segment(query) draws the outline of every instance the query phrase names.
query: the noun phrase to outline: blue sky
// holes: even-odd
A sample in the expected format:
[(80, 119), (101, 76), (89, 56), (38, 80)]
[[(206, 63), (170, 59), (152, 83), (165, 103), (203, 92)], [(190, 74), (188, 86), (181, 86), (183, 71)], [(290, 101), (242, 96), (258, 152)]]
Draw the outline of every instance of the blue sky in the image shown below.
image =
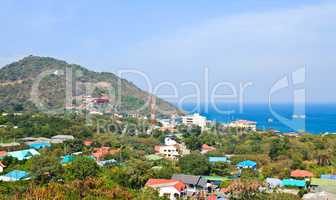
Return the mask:
[[(199, 83), (201, 96), (205, 96), (204, 75), (204, 66), (208, 66), (209, 72), (210, 90), (223, 81), (232, 83), (238, 89), (240, 83), (252, 82), (253, 86), (249, 87), (244, 94), (245, 101), (254, 102), (267, 101), (270, 89), (277, 80), (301, 67), (306, 66), (306, 78), (305, 85), (308, 102), (336, 102), (334, 79), (336, 59), (336, 3), (332, 1), (303, 0), (299, 1), (284, 0), (280, 1), (261, 0), (203, 1), (192, 0), (182, 1), (125, 1), (56, 1), (40, 0), (33, 1), (5, 0), (0, 2), (0, 62), (1, 66), (30, 54), (60, 58), (72, 63), (78, 63), (93, 70), (115, 72), (122, 69), (137, 69), (148, 75), (154, 87), (164, 80), (176, 84), (180, 97), (193, 93), (193, 88), (182, 85), (187, 81)], [(275, 101), (291, 101), (292, 95), (291, 89), (280, 92)], [(144, 81), (139, 77), (131, 75), (127, 77), (144, 89), (148, 89)], [(161, 94), (170, 92), (169, 88), (162, 88)], [(224, 87), (222, 93), (228, 92)], [(167, 99), (171, 101), (177, 101), (177, 99)]]

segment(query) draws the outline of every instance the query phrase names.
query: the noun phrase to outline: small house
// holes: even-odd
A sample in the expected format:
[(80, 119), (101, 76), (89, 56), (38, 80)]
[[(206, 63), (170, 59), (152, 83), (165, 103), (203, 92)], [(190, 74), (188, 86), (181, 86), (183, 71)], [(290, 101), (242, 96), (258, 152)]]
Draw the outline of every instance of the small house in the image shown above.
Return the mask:
[(257, 166), (257, 163), (253, 161), (249, 160), (244, 160), (246, 161), (243, 161), (239, 163), (236, 165), (238, 169), (244, 169), (248, 168), (253, 169), (255, 170)]
[(208, 188), (214, 186), (218, 187), (221, 184), (226, 181), (232, 180), (227, 177), (215, 176), (203, 176), (201, 177), (207, 181), (207, 186)]
[(103, 147), (99, 148), (95, 148), (94, 150), (94, 154), (93, 152), (92, 155), (96, 160), (100, 160), (104, 157), (108, 155), (110, 155), (110, 147)]
[(266, 184), (267, 184), (269, 188), (274, 188), (283, 186), (282, 183), (283, 182), (279, 179), (275, 178), (266, 178)]
[(206, 144), (203, 144), (201, 148), (201, 154), (205, 154), (209, 152), (215, 151), (217, 149), (214, 147), (210, 146)]
[(8, 182), (15, 181), (25, 180), (29, 179), (29, 174), (27, 172), (19, 170), (14, 170), (2, 176), (0, 176), (0, 181)]
[(227, 157), (223, 156), (224, 157), (209, 157), (208, 159), (210, 163), (230, 163), (231, 162)]
[(185, 193), (186, 185), (182, 182), (177, 180), (167, 179), (150, 179), (146, 182), (145, 186), (153, 188), (159, 191), (159, 196), (163, 196), (169, 198), (167, 199), (174, 200), (179, 199), (185, 195)]
[(85, 145), (83, 146), (90, 146), (94, 143), (93, 142), (92, 140), (84, 140), (83, 144)]
[(319, 177), (322, 179), (327, 179), (336, 180), (336, 175), (328, 174), (323, 174)]
[(39, 149), (47, 148), (51, 147), (50, 143), (46, 142), (33, 142), (35, 143), (30, 143), (28, 146), (31, 148), (38, 150)]
[(302, 180), (290, 179), (284, 179), (282, 180), (282, 184), (283, 186), (292, 187), (300, 187), (302, 188), (306, 187), (306, 181)]
[(75, 156), (71, 155), (66, 155), (62, 157), (61, 164), (65, 165), (70, 163), (71, 162), (75, 159)]
[(200, 176), (189, 175), (183, 174), (174, 174), (171, 179), (180, 181), (187, 185), (187, 195), (190, 196), (194, 195), (202, 191), (206, 191), (207, 189), (207, 181), (203, 178)]
[(309, 178), (313, 177), (313, 173), (309, 171), (303, 170), (295, 170), (291, 172), (291, 177), (300, 178)]
[(15, 158), (21, 161), (22, 160), (30, 159), (31, 157), (35, 156), (40, 155), (40, 153), (34, 149), (25, 149), (27, 150), (22, 150), (18, 151), (8, 152), (7, 155)]
[(97, 161), (97, 163), (98, 165), (103, 167), (104, 166), (109, 166), (114, 165), (118, 163), (115, 159), (111, 159), (109, 160)]
[(52, 137), (51, 138), (51, 143), (62, 143), (66, 141), (74, 140), (75, 139), (74, 136), (70, 135), (56, 135)]

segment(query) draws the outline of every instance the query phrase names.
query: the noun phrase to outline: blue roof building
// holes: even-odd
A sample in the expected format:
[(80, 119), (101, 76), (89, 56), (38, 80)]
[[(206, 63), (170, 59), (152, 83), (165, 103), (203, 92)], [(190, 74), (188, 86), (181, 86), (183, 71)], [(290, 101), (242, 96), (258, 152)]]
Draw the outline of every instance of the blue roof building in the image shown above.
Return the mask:
[(28, 145), (30, 148), (36, 149), (40, 149), (44, 148), (51, 147), (50, 143), (44, 142), (40, 142), (36, 143), (32, 143)]
[(239, 168), (247, 168), (256, 169), (257, 165), (257, 163), (253, 161), (249, 160), (244, 160), (246, 161), (243, 161), (239, 163), (236, 165), (238, 169)]
[(8, 152), (7, 155), (15, 158), (21, 161), (21, 160), (25, 160), (31, 158), (33, 156), (39, 155), (41, 154), (34, 149), (25, 149), (27, 150), (22, 150), (18, 151)]
[(0, 181), (17, 181), (25, 179), (28, 179), (29, 178), (29, 174), (27, 172), (19, 170), (14, 170), (2, 176), (0, 176)]
[(75, 156), (71, 155), (66, 155), (62, 158), (61, 163), (62, 164), (67, 164), (71, 162), (75, 159)]
[(306, 184), (305, 180), (288, 179), (283, 179), (282, 181), (282, 185), (284, 186), (299, 187), (305, 187), (306, 185)]
[(228, 163), (232, 162), (226, 157), (209, 157), (208, 159), (210, 163), (214, 163), (219, 162)]
[(319, 177), (322, 179), (327, 179), (336, 180), (336, 175), (328, 174), (323, 174)]

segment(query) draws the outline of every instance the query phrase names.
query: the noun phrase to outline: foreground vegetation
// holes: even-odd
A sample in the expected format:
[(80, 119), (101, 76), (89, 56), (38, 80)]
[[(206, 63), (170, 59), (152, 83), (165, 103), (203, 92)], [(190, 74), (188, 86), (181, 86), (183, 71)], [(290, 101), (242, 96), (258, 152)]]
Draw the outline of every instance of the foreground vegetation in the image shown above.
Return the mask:
[[(32, 158), (26, 161), (19, 161), (5, 156), (3, 163), (8, 166), (5, 171), (16, 169), (30, 171), (31, 180), (8, 183), (0, 183), (0, 199), (144, 199), (160, 199), (157, 192), (143, 186), (149, 178), (170, 178), (175, 173), (181, 173), (199, 175), (231, 176), (237, 174), (235, 164), (243, 160), (252, 160), (257, 162), (257, 171), (244, 170), (239, 179), (229, 182), (224, 182), (221, 187), (231, 187), (234, 199), (300, 199), (299, 196), (286, 194), (264, 193), (258, 190), (266, 177), (275, 177), (282, 178), (289, 177), (290, 170), (297, 169), (305, 169), (313, 172), (315, 176), (334, 172), (336, 168), (336, 136), (305, 135), (298, 137), (283, 136), (270, 133), (244, 132), (237, 132), (233, 130), (220, 131), (214, 128), (202, 133), (198, 127), (188, 128), (180, 125), (178, 141), (185, 143), (192, 153), (182, 157), (177, 161), (166, 160), (150, 161), (146, 160), (145, 155), (154, 154), (154, 146), (161, 143), (167, 133), (158, 131), (154, 131), (151, 135), (144, 134), (149, 127), (148, 122), (132, 118), (120, 119), (104, 116), (97, 118), (92, 118), (91, 125), (87, 125), (86, 119), (78, 115), (56, 116), (50, 116), (38, 113), (33, 114), (0, 116), (0, 124), (7, 126), (0, 129), (0, 139), (4, 142), (11, 142), (15, 138), (34, 136), (49, 137), (58, 134), (69, 134), (75, 136), (75, 140), (61, 144), (53, 145), (49, 148), (40, 151), (41, 155)], [(95, 161), (84, 155), (89, 155), (94, 147), (107, 146), (115, 149), (119, 149), (118, 153), (105, 157), (105, 159), (115, 159), (119, 163), (105, 167), (99, 167)], [(232, 164), (211, 164), (207, 161), (208, 156), (221, 156), (231, 154)], [(68, 165), (62, 166), (60, 162), (60, 157), (75, 152), (83, 152), (83, 156), (79, 156)], [(216, 150), (205, 155), (199, 153), (202, 144), (207, 144), (217, 148)], [(90, 146), (83, 145), (84, 139), (90, 139), (95, 142)], [(4, 150), (24, 149), (24, 145), (20, 147), (10, 147)]]

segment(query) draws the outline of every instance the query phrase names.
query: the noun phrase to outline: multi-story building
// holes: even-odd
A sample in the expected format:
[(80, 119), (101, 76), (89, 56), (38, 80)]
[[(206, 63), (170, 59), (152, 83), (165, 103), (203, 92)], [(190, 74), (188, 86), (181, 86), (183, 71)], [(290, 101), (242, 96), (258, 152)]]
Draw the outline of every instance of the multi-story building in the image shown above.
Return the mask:
[(257, 127), (256, 126), (256, 122), (252, 121), (244, 120), (236, 120), (238, 121), (234, 121), (228, 124), (227, 127), (231, 128), (235, 128), (247, 130), (256, 131)]
[(202, 128), (203, 130), (205, 127), (207, 122), (206, 117), (202, 116), (197, 113), (196, 113), (192, 115), (182, 116), (182, 123), (188, 126), (191, 125), (196, 125)]
[(155, 151), (156, 153), (164, 156), (165, 157), (169, 159), (176, 160), (177, 160), (180, 154), (179, 153), (178, 145), (156, 145), (155, 147)]

